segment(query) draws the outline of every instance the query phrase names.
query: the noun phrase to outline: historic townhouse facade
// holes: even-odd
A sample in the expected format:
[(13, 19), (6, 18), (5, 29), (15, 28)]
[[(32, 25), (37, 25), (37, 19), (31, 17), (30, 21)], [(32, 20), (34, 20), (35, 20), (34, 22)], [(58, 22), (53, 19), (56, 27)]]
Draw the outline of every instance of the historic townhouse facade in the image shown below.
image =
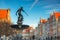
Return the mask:
[(38, 25), (38, 29), (37, 27), (38, 33), (38, 40), (39, 38), (43, 40), (44, 38), (45, 40), (46, 33), (45, 28), (46, 24), (45, 26), (47, 20), (41, 18), (39, 22), (40, 22)]
[(50, 17), (48, 20), (49, 26), (49, 36), (60, 36), (60, 18), (59, 20), (60, 16), (60, 13), (58, 12), (54, 12)]
[(39, 33), (38, 33), (40, 37), (40, 38), (45, 39), (48, 37), (52, 38), (50, 37), (56, 38), (54, 37), (60, 36), (60, 12), (55, 12), (49, 16), (51, 17), (46, 20), (44, 19), (40, 19), (40, 24), (39, 22), (38, 27)]

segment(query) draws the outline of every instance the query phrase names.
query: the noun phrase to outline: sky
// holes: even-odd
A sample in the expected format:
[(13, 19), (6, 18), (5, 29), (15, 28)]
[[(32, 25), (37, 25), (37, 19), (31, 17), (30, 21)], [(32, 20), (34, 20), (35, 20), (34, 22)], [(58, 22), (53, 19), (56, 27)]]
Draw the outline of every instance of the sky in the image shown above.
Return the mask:
[(16, 16), (16, 12), (22, 5), (23, 7), (23, 8), (29, 16), (27, 16), (23, 11), (22, 14), (24, 18), (23, 24), (29, 25), (33, 25), (35, 29), (35, 27), (37, 27), (40, 20), (40, 18), (46, 19), (49, 18), (50, 14), (54, 12), (54, 11), (59, 12), (60, 12), (60, 0), (0, 0), (0, 9), (10, 9), (10, 14), (12, 23), (16, 24), (17, 22), (17, 18), (19, 17)]

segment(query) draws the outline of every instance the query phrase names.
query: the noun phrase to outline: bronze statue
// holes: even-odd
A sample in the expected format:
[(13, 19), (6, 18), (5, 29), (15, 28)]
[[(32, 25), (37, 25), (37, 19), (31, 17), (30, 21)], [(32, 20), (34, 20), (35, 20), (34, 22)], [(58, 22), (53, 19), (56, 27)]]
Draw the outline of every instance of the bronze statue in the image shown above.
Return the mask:
[(18, 19), (17, 23), (20, 28), (21, 28), (23, 21), (23, 15), (21, 13), (22, 11), (26, 13), (27, 16), (27, 14), (23, 9), (23, 7), (21, 7), (17, 10), (16, 15), (18, 14)]
[(23, 15), (21, 13), (22, 11), (25, 12), (26, 15), (28, 16), (28, 15), (23, 9), (23, 7), (22, 7), (18, 9), (16, 13), (17, 16), (17, 12), (19, 16)]

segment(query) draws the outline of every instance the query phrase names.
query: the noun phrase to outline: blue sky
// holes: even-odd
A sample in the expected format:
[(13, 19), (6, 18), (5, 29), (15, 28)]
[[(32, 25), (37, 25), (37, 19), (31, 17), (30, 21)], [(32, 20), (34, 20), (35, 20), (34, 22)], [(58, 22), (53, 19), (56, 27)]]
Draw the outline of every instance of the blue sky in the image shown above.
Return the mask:
[(50, 15), (50, 13), (54, 12), (52, 11), (56, 11), (60, 12), (60, 0), (0, 0), (0, 9), (8, 9), (9, 7), (10, 11), (10, 14), (12, 22), (13, 23), (15, 24), (17, 21), (17, 16), (15, 14), (19, 7), (20, 8), (22, 5), (24, 9), (28, 14), (30, 16), (24, 15), (26, 14), (22, 12), (22, 13), (24, 17), (24, 19), (23, 24), (32, 25), (35, 27), (38, 25), (40, 18), (41, 17), (45, 19), (47, 19)]

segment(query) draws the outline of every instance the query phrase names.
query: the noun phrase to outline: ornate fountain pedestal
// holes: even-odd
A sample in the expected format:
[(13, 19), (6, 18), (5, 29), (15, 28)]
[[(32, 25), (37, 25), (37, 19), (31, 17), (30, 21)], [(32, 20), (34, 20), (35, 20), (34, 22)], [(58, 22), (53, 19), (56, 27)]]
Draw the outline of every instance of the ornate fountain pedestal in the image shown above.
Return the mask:
[(23, 16), (19, 16), (18, 19), (17, 23), (19, 28), (23, 27), (22, 26), (23, 20)]

